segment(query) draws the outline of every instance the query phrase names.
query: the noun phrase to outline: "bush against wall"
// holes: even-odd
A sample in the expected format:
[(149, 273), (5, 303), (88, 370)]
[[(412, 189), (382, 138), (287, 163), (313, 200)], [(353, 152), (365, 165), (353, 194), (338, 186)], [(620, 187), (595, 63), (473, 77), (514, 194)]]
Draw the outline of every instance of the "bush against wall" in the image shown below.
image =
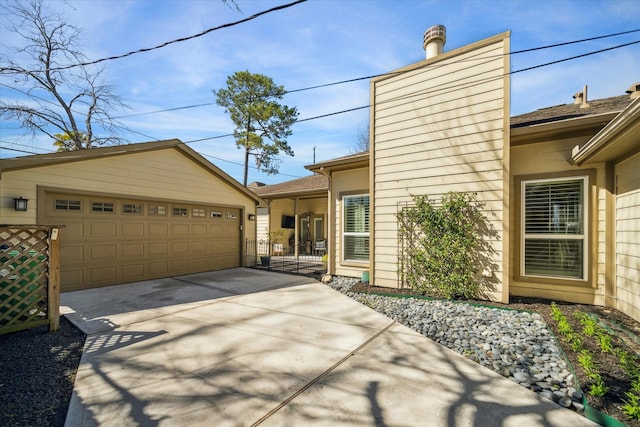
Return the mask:
[(426, 195), (413, 196), (413, 205), (404, 207), (397, 215), (401, 254), (400, 259), (400, 270), (402, 283), (420, 293), (434, 297), (452, 299), (476, 299), (486, 297), (486, 293), (494, 289), (496, 280), (494, 272), (498, 270), (494, 257), (495, 251), (490, 242), (498, 237), (492, 224), (484, 217), (483, 204), (477, 201), (475, 193), (448, 192), (438, 201), (432, 200)]

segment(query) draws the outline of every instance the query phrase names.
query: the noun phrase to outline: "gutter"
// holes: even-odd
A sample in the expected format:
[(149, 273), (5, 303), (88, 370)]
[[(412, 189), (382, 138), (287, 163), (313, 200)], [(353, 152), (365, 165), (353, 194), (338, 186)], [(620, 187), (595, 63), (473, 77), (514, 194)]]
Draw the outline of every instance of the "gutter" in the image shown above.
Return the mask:
[(594, 136), (581, 147), (577, 145), (572, 149), (572, 155), (569, 161), (571, 164), (579, 166), (592, 157), (618, 138), (622, 134), (633, 127), (640, 125), (640, 98), (637, 98)]

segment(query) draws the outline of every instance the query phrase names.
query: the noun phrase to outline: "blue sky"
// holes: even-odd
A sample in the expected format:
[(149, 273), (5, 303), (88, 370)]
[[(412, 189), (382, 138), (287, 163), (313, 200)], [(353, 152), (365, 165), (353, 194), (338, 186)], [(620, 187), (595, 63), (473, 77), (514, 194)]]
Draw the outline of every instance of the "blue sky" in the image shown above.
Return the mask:
[[(511, 30), (511, 51), (516, 51), (640, 28), (640, 2), (632, 0), (580, 1), (517, 1), (311, 0), (204, 36), (148, 52), (104, 62), (105, 78), (131, 109), (117, 114), (125, 116), (119, 120), (136, 134), (123, 130), (122, 136), (133, 143), (179, 138), (236, 179), (242, 181), (243, 155), (231, 137), (194, 141), (233, 133), (233, 125), (222, 109), (216, 105), (212, 90), (224, 87), (227, 76), (241, 70), (264, 74), (289, 90), (380, 74), (423, 60), (422, 35), (427, 28), (438, 23), (447, 26), (446, 52), (505, 31)], [(50, 0), (46, 5), (66, 17), (67, 21), (83, 30), (82, 52), (91, 60), (118, 55), (196, 34), (290, 1), (235, 0), (242, 13), (220, 0)], [(550, 106), (572, 102), (572, 95), (587, 85), (590, 99), (621, 95), (632, 83), (640, 81), (640, 44), (512, 75), (511, 86), (511, 116)], [(304, 167), (314, 161), (321, 161), (351, 154), (368, 122), (368, 109), (296, 123), (289, 141), (296, 157), (283, 156), (279, 175), (266, 175), (251, 168), (248, 180), (275, 183), (310, 174)], [(287, 94), (282, 103), (299, 108), (300, 120), (369, 104), (369, 80)], [(512, 55), (512, 71), (640, 40), (640, 32), (562, 47)], [(0, 122), (0, 146), (40, 153), (54, 151), (50, 139), (23, 139), (13, 123)], [(0, 85), (0, 97), (7, 101), (21, 96), (17, 92)], [(15, 41), (15, 36), (3, 27), (0, 37), (3, 48)], [(212, 105), (151, 114), (138, 114), (201, 104)], [(26, 154), (0, 149), (0, 157), (13, 157)]]

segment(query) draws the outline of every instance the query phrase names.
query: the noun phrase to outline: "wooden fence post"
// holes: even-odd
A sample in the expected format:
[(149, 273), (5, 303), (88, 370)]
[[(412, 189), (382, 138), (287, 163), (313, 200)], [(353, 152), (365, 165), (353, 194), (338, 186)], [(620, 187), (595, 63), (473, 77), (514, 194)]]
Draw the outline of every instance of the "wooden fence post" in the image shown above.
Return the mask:
[(60, 314), (60, 273), (59, 234), (59, 228), (51, 228), (48, 241), (49, 247), (48, 297), (48, 305), (49, 327), (50, 333), (59, 330)]

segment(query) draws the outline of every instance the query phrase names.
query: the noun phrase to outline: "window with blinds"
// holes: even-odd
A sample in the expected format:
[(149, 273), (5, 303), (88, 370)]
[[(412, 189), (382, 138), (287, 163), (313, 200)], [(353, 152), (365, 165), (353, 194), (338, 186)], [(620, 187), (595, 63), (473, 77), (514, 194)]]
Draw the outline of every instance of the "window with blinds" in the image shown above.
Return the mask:
[(578, 178), (522, 181), (523, 209), (522, 208), (523, 246), (521, 253), (524, 254), (522, 262), (524, 275), (577, 279), (585, 279), (586, 263), (586, 191), (587, 177)]
[(343, 260), (348, 261), (369, 262), (369, 195), (355, 195), (353, 196), (343, 196)]

